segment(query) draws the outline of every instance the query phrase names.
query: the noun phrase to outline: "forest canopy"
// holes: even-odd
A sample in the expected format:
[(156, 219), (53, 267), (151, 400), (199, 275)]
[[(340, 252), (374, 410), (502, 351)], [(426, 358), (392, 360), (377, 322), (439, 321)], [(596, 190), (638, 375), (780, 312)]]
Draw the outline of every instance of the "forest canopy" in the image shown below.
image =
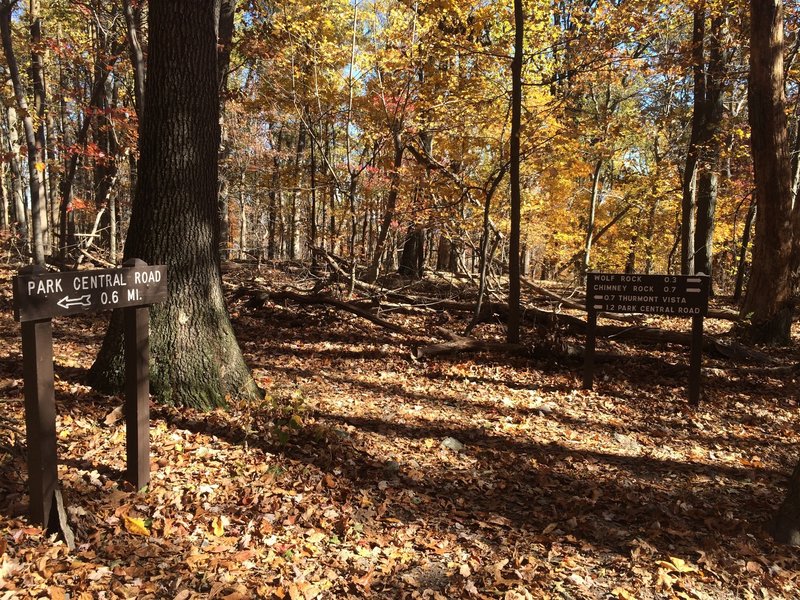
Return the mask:
[[(221, 25), (218, 52), (224, 120), (219, 163), (223, 258), (308, 259), (314, 246), (373, 265), (373, 272), (400, 269), (411, 275), (422, 265), (467, 270), (479, 260), (485, 207), (489, 206), (492, 235), (507, 237), (509, 227), (510, 70), (515, 30), (510, 3), (378, 0), (273, 3), (253, 0), (221, 3), (233, 18), (231, 32)], [(568, 1), (524, 2), (525, 25), (521, 138), (522, 273), (544, 278), (580, 275), (585, 269), (680, 273), (687, 215), (681, 204), (688, 193), (700, 208), (709, 184), (714, 195), (711, 225), (692, 213), (692, 241), (710, 239), (708, 263), (717, 289), (733, 293), (741, 256), (745, 256), (754, 200), (747, 106), (749, 15), (745, 2)], [(148, 40), (146, 2), (3, 2), (27, 111), (17, 104), (11, 70), (4, 65), (2, 224), (19, 235), (18, 251), (75, 259), (87, 254), (116, 263), (128, 223), (137, 156), (138, 119)], [(790, 2), (785, 9), (787, 110), (793, 144), (798, 130), (797, 7)], [(494, 260), (507, 264), (507, 244), (500, 243)], [(27, 217), (23, 208), (34, 200), (39, 212)], [(28, 144), (23, 130), (28, 118), (33, 136)]]

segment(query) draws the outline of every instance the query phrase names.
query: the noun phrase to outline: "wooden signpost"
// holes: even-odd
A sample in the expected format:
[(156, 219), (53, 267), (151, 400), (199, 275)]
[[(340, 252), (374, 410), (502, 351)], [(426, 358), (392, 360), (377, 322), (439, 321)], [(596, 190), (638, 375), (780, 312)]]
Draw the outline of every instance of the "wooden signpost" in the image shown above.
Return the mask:
[(692, 335), (689, 382), (689, 402), (695, 406), (699, 405), (702, 353), (703, 317), (707, 314), (710, 285), (708, 276), (659, 275), (596, 273), (587, 273), (586, 306), (588, 314), (588, 322), (583, 385), (584, 389), (592, 389), (593, 385), (597, 316), (599, 312), (620, 313), (637, 313), (692, 318)]
[(29, 266), (20, 270), (13, 283), (15, 318), (21, 322), (28, 468), (31, 520), (52, 533), (60, 533), (69, 544), (71, 537), (58, 484), (52, 336), (52, 318), (119, 308), (124, 308), (126, 387), (125, 409), (127, 469), (126, 478), (139, 490), (149, 482), (149, 305), (167, 300), (166, 266), (149, 266), (139, 259), (130, 259), (118, 269), (50, 273), (40, 266)]

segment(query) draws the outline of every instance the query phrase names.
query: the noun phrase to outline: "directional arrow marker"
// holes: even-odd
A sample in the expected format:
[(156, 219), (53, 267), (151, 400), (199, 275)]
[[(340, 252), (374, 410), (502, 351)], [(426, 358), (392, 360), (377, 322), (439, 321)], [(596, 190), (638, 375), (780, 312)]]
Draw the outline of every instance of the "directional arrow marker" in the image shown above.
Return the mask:
[(78, 298), (70, 298), (68, 295), (58, 301), (57, 304), (61, 307), (65, 309), (75, 306), (91, 307), (91, 296), (88, 294), (82, 296)]

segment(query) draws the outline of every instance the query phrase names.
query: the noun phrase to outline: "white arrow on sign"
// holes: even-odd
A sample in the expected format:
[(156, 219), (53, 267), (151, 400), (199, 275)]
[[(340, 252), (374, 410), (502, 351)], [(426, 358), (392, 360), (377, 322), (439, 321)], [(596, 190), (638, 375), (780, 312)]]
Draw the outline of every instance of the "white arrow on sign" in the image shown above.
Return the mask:
[(78, 298), (71, 298), (67, 296), (61, 299), (57, 302), (58, 306), (67, 309), (74, 306), (78, 306), (91, 307), (91, 296), (87, 294), (82, 296)]

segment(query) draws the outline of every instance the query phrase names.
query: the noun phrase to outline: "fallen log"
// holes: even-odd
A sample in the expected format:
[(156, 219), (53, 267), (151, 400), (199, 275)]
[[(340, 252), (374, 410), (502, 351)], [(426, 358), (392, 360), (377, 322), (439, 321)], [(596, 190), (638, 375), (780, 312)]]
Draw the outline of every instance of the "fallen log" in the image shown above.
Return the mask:
[[(267, 300), (274, 301), (289, 300), (301, 304), (319, 304), (328, 305), (357, 315), (387, 330), (411, 336), (425, 335), (391, 322), (358, 305), (321, 294), (301, 294), (287, 290), (272, 292), (261, 291), (252, 293), (247, 305), (251, 307), (263, 305)], [(596, 328), (596, 336), (611, 339), (626, 339), (644, 343), (667, 343), (690, 346), (692, 342), (691, 333), (666, 330), (644, 326), (601, 325)], [(747, 361), (765, 365), (774, 364), (774, 360), (767, 355), (738, 343), (720, 340), (710, 335), (703, 335), (703, 351), (732, 361)], [(586, 335), (587, 324), (583, 319), (570, 315), (560, 314), (528, 306), (523, 308), (522, 319), (529, 326), (547, 328), (562, 327), (571, 334)], [(458, 336), (442, 344), (420, 347), (425, 349), (419, 357), (467, 351), (491, 351), (512, 352), (519, 349), (499, 342), (485, 342), (472, 337)], [(457, 312), (474, 312), (476, 303), (415, 298), (409, 298), (411, 306), (422, 306)], [(505, 303), (486, 302), (482, 308), (480, 322), (489, 322), (493, 319), (507, 320), (508, 308)]]
[(740, 320), (740, 316), (737, 312), (727, 309), (709, 309), (706, 316), (708, 318), (738, 322)]
[[(631, 326), (603, 325), (596, 328), (597, 337), (625, 339), (646, 343), (669, 343), (691, 347), (692, 337), (688, 332), (671, 331), (645, 326)], [(745, 346), (737, 342), (721, 340), (709, 335), (703, 335), (703, 351), (735, 361), (750, 361), (759, 364), (770, 364), (774, 362), (772, 358), (763, 353)], [(528, 306), (523, 309), (523, 321), (529, 325), (548, 328), (561, 327), (572, 334), (585, 335), (587, 328), (587, 321), (571, 315), (559, 314)], [(507, 319), (508, 307), (504, 304), (488, 303), (482, 311), (482, 318), (485, 322), (497, 317)], [(451, 302), (442, 304), (451, 310), (468, 311), (471, 306), (474, 311), (474, 304)]]
[[(535, 284), (526, 278), (520, 276), (520, 280), (525, 286), (539, 294), (554, 300), (570, 308), (577, 310), (586, 311), (585, 303), (579, 303), (562, 297), (555, 293)], [(599, 316), (613, 320), (625, 322), (637, 322), (637, 318), (633, 315), (621, 314), (599, 313)]]
[[(608, 338), (620, 338), (652, 343), (669, 343), (686, 346), (691, 346), (693, 336), (689, 333), (659, 329), (651, 327), (641, 327), (623, 328), (616, 326), (599, 326), (596, 331), (596, 335)], [(737, 342), (724, 341), (709, 335), (704, 335), (702, 346), (704, 352), (714, 354), (720, 357), (736, 361), (749, 361), (761, 364), (771, 364), (775, 361), (766, 354), (747, 347)]]
[(391, 331), (408, 335), (417, 335), (416, 333), (400, 325), (393, 323), (378, 316), (367, 310), (350, 303), (328, 296), (320, 294), (306, 295), (286, 290), (273, 292), (259, 291), (252, 294), (245, 306), (252, 308), (258, 308), (268, 301), (277, 302), (289, 300), (301, 304), (311, 305), (315, 304), (328, 305), (349, 312)]
[(484, 341), (471, 337), (458, 335), (443, 328), (437, 328), (436, 331), (443, 337), (448, 338), (448, 341), (440, 343), (427, 345), (418, 347), (412, 350), (412, 357), (416, 359), (425, 358), (442, 355), (473, 351), (485, 351), (509, 353), (515, 353), (520, 352), (524, 347), (520, 344), (510, 344), (498, 342), (492, 342)]

